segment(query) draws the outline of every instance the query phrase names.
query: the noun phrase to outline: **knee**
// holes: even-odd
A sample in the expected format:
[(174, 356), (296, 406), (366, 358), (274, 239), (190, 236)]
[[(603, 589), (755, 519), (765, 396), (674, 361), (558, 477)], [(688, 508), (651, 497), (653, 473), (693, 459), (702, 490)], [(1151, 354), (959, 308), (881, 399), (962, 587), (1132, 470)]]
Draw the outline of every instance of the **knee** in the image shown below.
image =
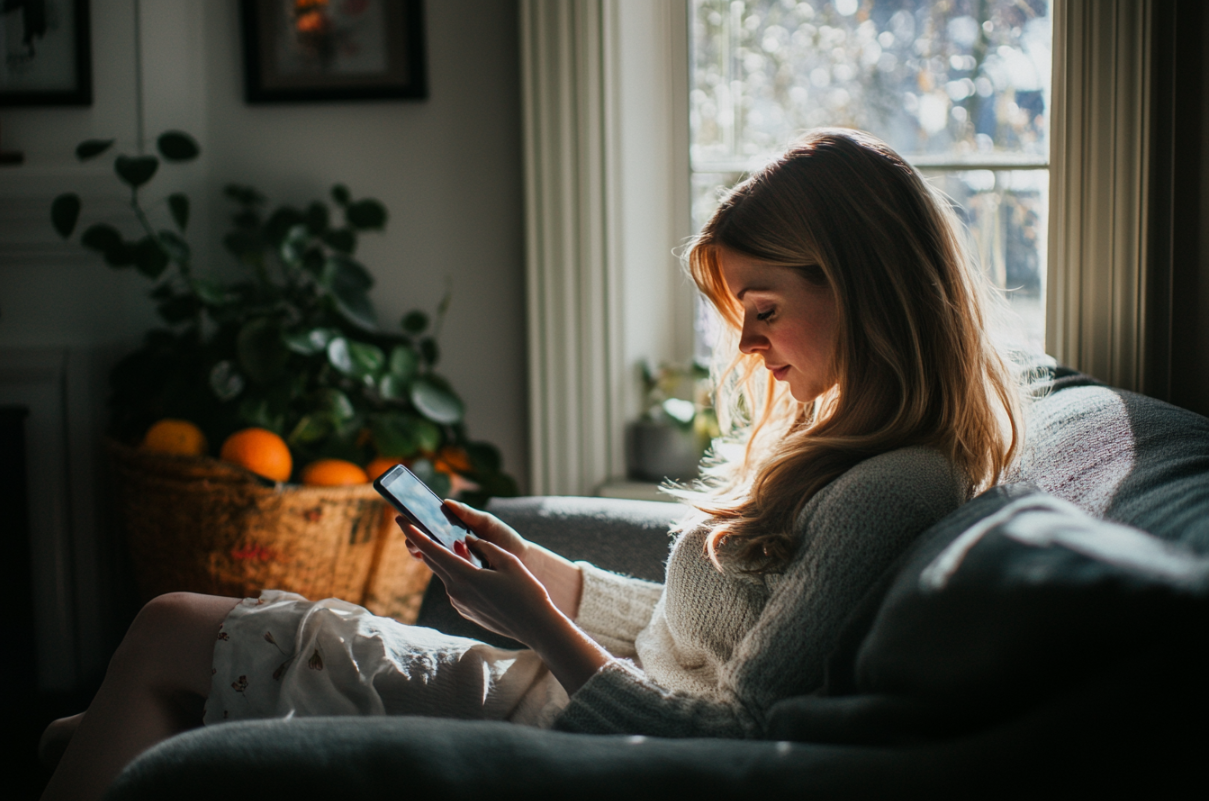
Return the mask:
[(129, 655), (141, 654), (162, 645), (167, 640), (171, 640), (177, 632), (189, 627), (191, 623), (198, 615), (207, 596), (186, 592), (171, 592), (156, 597), (145, 604), (133, 621), (115, 655), (114, 660)]
[(131, 625), (131, 632), (155, 632), (165, 630), (174, 630), (187, 621), (195, 617), (206, 596), (188, 592), (172, 592), (157, 596), (145, 604)]

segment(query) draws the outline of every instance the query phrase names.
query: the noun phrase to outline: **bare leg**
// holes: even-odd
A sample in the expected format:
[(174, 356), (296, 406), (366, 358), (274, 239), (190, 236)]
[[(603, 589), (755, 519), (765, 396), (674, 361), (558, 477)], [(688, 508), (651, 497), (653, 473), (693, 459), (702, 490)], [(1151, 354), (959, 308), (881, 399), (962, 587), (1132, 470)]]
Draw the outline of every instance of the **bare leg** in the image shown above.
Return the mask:
[(59, 799), (99, 799), (117, 774), (139, 754), (170, 736), (200, 725), (202, 706), (210, 688), (213, 650), (219, 626), (239, 599), (174, 592), (152, 600), (140, 612), (111, 661), (103, 683), (82, 719), (45, 791), (43, 801)]
[(81, 712), (75, 715), (54, 720), (47, 727), (40, 740), (38, 748), (38, 756), (43, 765), (54, 768), (61, 759), (63, 753), (83, 718), (85, 713)]

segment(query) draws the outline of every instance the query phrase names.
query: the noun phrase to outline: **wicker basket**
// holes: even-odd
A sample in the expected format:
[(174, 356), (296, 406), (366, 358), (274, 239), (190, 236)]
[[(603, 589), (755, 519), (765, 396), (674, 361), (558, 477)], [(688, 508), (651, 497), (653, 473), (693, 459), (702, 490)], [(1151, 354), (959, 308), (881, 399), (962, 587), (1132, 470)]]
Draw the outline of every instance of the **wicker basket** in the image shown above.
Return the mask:
[(114, 475), (118, 515), (125, 532), (137, 581), (144, 600), (166, 592), (181, 590), (237, 597), (255, 596), (261, 589), (272, 588), (296, 592), (312, 599), (336, 597), (366, 606), (371, 612), (413, 623), (431, 573), (421, 562), (410, 557), (392, 512), (369, 484), (340, 487), (271, 486), (240, 467), (214, 459), (149, 453), (110, 441), (109, 452)]

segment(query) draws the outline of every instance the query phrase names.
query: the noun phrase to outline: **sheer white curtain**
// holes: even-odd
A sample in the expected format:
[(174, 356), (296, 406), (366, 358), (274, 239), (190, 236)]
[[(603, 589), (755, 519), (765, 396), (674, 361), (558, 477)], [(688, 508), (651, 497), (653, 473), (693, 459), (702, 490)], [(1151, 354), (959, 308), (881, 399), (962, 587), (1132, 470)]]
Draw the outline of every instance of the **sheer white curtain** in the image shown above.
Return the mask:
[(684, 0), (522, 0), (520, 21), (525, 144), (531, 475), (533, 494), (592, 494), (603, 482), (624, 474), (624, 424), (640, 411), (636, 366), (642, 359), (683, 361), (692, 354), (692, 297), (672, 252), (689, 233), (687, 87), (687, 16)]

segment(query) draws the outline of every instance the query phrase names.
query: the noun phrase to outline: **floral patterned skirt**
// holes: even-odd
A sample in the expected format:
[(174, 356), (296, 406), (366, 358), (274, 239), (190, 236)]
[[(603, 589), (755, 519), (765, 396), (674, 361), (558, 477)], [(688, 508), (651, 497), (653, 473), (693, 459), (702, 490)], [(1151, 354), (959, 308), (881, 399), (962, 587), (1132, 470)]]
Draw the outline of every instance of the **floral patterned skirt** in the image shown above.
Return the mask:
[(547, 728), (568, 701), (565, 691), (533, 651), (499, 649), (471, 639), (446, 635), (432, 629), (405, 625), (373, 614), (359, 606), (335, 598), (313, 602), (293, 593), (266, 589), (258, 599), (244, 599), (226, 617), (215, 644), (212, 683), (204, 719), (207, 725), (228, 720), (301, 716), (374, 715), (414, 715), (483, 720), (501, 720)]

